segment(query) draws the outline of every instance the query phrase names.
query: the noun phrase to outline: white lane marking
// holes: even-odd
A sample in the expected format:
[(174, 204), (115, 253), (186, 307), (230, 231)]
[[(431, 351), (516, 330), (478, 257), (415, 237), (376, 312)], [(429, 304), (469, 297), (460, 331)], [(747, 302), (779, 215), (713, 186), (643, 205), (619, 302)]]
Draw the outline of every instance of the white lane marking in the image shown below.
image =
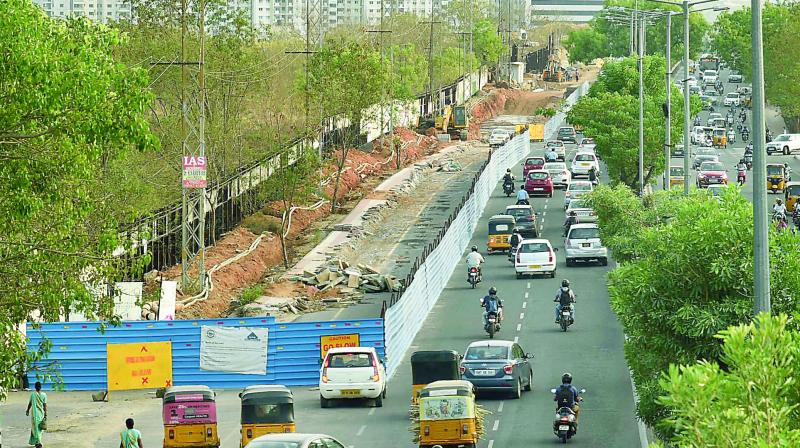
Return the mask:
[(497, 431), (497, 430), (499, 426), (499, 419), (496, 419), (493, 424), (492, 431)]
[[(526, 299), (530, 298), (529, 297), (529, 292), (525, 292), (524, 297)], [(525, 304), (523, 304), (523, 308), (525, 308)]]
[(504, 405), (504, 401), (501, 401), (501, 402), (498, 407), (498, 413), (502, 412), (503, 410)]
[(335, 321), (336, 320), (337, 320), (339, 316), (345, 309), (345, 307), (341, 308), (334, 314), (334, 315), (331, 320)]
[(369, 416), (370, 414), (370, 416), (374, 414), (376, 410), (376, 408), (371, 408), (368, 414)]
[(521, 331), (521, 324), (518, 324), (516, 330), (517, 332)]
[(356, 435), (357, 437), (362, 435), (365, 429), (366, 429), (366, 425), (362, 425), (359, 429)]
[(494, 441), (492, 438), (488, 443), (487, 448), (493, 448)]
[(542, 217), (545, 217), (547, 212), (545, 211), (542, 212)]
[(519, 339), (518, 335), (517, 337), (516, 335), (514, 338), (514, 343), (518, 343)]
[(524, 318), (524, 314), (525, 316), (524, 312), (522, 313), (520, 313), (520, 320), (523, 320)]
[(529, 282), (527, 282), (527, 288), (530, 289), (531, 287), (531, 283)]

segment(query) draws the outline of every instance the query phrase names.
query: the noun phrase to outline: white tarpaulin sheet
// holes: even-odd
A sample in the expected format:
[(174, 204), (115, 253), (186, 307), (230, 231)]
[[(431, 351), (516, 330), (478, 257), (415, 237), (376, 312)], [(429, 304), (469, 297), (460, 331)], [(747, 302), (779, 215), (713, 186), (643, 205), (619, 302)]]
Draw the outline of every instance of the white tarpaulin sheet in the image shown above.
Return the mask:
[(203, 326), (201, 330), (200, 367), (203, 370), (259, 375), (265, 375), (267, 364), (268, 328), (230, 327)]
[(158, 320), (175, 320), (176, 304), (176, 295), (177, 281), (163, 281), (161, 287), (161, 297), (159, 307)]

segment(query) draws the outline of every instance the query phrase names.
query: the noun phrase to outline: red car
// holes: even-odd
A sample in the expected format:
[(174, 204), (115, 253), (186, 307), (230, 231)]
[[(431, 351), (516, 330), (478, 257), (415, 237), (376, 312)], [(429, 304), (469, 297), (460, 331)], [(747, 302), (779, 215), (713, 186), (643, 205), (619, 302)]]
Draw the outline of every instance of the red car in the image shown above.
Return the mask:
[(544, 157), (528, 157), (523, 165), (523, 177), (527, 178), (528, 172), (535, 170), (541, 170), (545, 163)]
[(539, 170), (534, 171), (530, 171), (525, 178), (525, 189), (530, 196), (539, 195), (545, 195), (552, 198), (554, 189), (552, 177), (547, 171)]

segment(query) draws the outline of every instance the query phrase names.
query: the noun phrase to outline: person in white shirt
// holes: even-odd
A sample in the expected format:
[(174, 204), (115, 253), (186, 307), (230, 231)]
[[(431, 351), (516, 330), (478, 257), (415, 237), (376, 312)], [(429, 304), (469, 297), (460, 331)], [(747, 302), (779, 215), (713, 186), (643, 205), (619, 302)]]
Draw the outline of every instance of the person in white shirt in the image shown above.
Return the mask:
[(466, 260), (468, 270), (474, 267), (478, 269), (478, 276), (479, 282), (481, 279), (481, 264), (485, 262), (485, 260), (482, 255), (478, 251), (477, 246), (472, 246), (471, 252), (467, 255)]

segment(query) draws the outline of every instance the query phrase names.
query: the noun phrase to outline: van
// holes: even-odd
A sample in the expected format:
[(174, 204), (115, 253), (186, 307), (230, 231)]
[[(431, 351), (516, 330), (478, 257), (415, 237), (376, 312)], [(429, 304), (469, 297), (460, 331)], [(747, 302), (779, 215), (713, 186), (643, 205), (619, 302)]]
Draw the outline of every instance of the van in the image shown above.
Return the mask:
[(768, 155), (775, 153), (781, 153), (785, 155), (788, 155), (792, 152), (800, 150), (800, 134), (780, 134), (776, 138), (766, 145), (766, 151)]

